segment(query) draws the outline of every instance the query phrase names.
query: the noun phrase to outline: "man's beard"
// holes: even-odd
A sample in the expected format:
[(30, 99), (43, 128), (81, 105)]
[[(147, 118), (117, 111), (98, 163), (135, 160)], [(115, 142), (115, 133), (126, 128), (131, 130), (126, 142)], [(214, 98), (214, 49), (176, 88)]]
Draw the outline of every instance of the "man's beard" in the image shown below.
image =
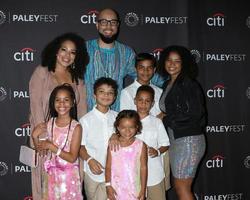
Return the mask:
[(102, 41), (107, 44), (113, 43), (116, 39), (118, 34), (115, 34), (110, 37), (106, 37), (106, 36), (99, 32), (99, 35)]

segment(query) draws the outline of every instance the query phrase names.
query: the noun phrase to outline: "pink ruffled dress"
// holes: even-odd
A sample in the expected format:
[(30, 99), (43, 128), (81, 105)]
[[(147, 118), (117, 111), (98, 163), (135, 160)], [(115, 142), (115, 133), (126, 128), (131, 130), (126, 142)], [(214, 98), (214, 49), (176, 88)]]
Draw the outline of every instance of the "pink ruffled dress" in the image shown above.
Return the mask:
[[(83, 198), (81, 190), (82, 190), (79, 171), (79, 161), (78, 159), (73, 163), (66, 161), (52, 153), (52, 155), (48, 157), (44, 164), (45, 170), (48, 175), (47, 186), (43, 192), (44, 194), (43, 198), (50, 200), (82, 200)], [(72, 120), (69, 132), (69, 125), (65, 127), (58, 127), (54, 122), (53, 129), (53, 143), (65, 151), (70, 152), (70, 147), (71, 141), (74, 130), (78, 122), (74, 120)], [(49, 137), (52, 141), (52, 136), (51, 129), (53, 120), (51, 119), (48, 123), (48, 127)]]
[(135, 139), (135, 140), (130, 146), (126, 147), (121, 147), (117, 152), (111, 151), (112, 160), (111, 165), (111, 186), (113, 187), (117, 194), (116, 199), (119, 200), (137, 200), (137, 198), (141, 189), (140, 172), (140, 159), (142, 148), (143, 143), (140, 139)]

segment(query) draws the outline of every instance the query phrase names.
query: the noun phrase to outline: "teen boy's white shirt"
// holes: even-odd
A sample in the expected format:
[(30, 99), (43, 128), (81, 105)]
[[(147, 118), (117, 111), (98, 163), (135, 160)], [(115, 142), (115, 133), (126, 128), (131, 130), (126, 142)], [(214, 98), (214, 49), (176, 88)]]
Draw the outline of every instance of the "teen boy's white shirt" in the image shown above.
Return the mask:
[[(129, 109), (136, 110), (136, 107), (134, 103), (134, 100), (137, 90), (141, 85), (138, 81), (135, 80), (132, 84), (125, 88), (121, 91), (120, 104), (120, 110)], [(149, 85), (154, 89), (155, 93), (155, 102), (153, 107), (151, 108), (150, 113), (150, 114), (154, 116), (158, 115), (161, 111), (159, 107), (159, 101), (162, 93), (162, 89), (152, 84)]]
[[(148, 116), (141, 120), (142, 124), (142, 133), (135, 136), (145, 142), (147, 146), (152, 147), (156, 149), (160, 148), (162, 146), (168, 146), (170, 145), (168, 136), (163, 124), (161, 120), (151, 115), (148, 115)], [(153, 158), (152, 159), (149, 155), (148, 160), (148, 179), (147, 186), (153, 186), (159, 184), (164, 178), (165, 177), (163, 165), (162, 158), (161, 156), (157, 156)]]
[[(94, 107), (92, 110), (85, 115), (79, 120), (82, 126), (82, 138), (81, 145), (84, 145), (89, 155), (99, 162), (104, 168), (106, 164), (107, 149), (108, 145), (108, 141), (110, 137), (114, 132), (114, 124), (117, 114), (118, 113), (110, 109), (107, 113), (103, 113), (98, 110)], [(102, 174), (98, 175), (93, 174), (90, 169), (89, 166), (85, 160), (84, 163), (84, 172), (88, 174), (90, 178), (97, 182), (104, 182), (105, 180), (105, 176), (104, 171)]]

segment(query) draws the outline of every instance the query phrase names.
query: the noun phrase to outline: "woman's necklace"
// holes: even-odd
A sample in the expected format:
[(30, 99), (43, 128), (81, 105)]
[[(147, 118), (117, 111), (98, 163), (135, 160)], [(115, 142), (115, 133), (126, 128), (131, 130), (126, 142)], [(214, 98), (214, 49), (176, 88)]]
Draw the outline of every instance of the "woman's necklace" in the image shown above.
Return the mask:
[(63, 73), (62, 72), (58, 73), (54, 72), (52, 74), (57, 84), (60, 85), (65, 83), (72, 84), (71, 76), (70, 73), (68, 73), (67, 71)]

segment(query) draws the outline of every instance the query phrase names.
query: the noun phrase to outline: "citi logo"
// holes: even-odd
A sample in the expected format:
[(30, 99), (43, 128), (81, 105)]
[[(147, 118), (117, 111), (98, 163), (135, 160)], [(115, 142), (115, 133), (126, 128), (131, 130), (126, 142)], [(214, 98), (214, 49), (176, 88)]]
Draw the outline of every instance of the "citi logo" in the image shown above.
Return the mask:
[(82, 15), (80, 19), (81, 21), (81, 23), (86, 24), (96, 24), (97, 20), (97, 17), (99, 13), (97, 10), (92, 10), (88, 12), (87, 15)]
[(24, 48), (22, 49), (21, 50), (21, 51), (14, 53), (14, 60), (18, 62), (23, 61), (32, 62), (34, 59), (34, 50), (31, 48)]
[(211, 89), (207, 90), (207, 94), (208, 98), (224, 98), (225, 96), (225, 87), (223, 85), (219, 84), (217, 85), (216, 85)]
[(159, 60), (161, 53), (163, 50), (162, 48), (158, 48), (154, 50), (153, 49), (152, 55), (158, 60)]
[(17, 137), (21, 137), (30, 136), (31, 129), (30, 127), (30, 123), (26, 123), (22, 125), (20, 125), (22, 126), (15, 129), (15, 134)]
[(207, 168), (223, 168), (224, 160), (226, 158), (220, 155), (216, 155), (214, 156), (209, 160), (207, 160), (206, 165)]
[(207, 18), (207, 25), (213, 27), (211, 26), (216, 26), (221, 27), (225, 25), (225, 17), (223, 13), (217, 13), (215, 14), (211, 17)]
[(24, 197), (24, 199), (22, 200), (33, 200), (32, 196), (28, 196)]

